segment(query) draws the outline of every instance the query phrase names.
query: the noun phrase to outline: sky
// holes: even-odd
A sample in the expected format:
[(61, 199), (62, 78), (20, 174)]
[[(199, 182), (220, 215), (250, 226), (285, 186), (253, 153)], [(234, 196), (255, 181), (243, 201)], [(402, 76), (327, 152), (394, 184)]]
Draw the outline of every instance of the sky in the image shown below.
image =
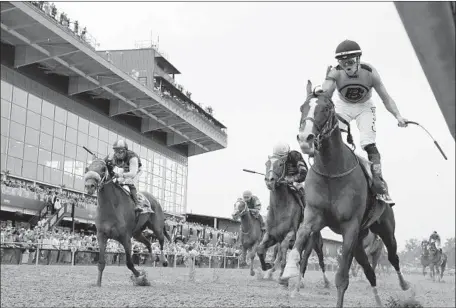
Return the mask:
[[(455, 142), (449, 131), (396, 10), (392, 2), (324, 3), (311, 2), (295, 3), (125, 3), (59, 2), (57, 8), (66, 12), (71, 20), (77, 19), (97, 41), (101, 50), (135, 48), (135, 42), (159, 38), (159, 47), (182, 74), (176, 76), (176, 81), (192, 93), (192, 101), (214, 108), (214, 116), (228, 128), (228, 148), (189, 158), (187, 197), (187, 212), (227, 217), (231, 215), (234, 203), (244, 190), (251, 190), (262, 202), (264, 215), (269, 202), (269, 193), (261, 176), (242, 172), (243, 167), (265, 173), (265, 163), (275, 142), (288, 142), (292, 149), (299, 150), (296, 138), (300, 116), (299, 108), (306, 96), (306, 83), (309, 78), (315, 86), (323, 83), (327, 65), (336, 65), (334, 54), (336, 46), (345, 39), (357, 40), (363, 51), (361, 60), (373, 65), (378, 71), (387, 89), (404, 117), (418, 122), (428, 129), (442, 147), (448, 157), (446, 162), (424, 131), (417, 127), (399, 128), (395, 119), (385, 108), (377, 94), (372, 95), (377, 107), (377, 146), (382, 156), (383, 174), (389, 186), (390, 194), (395, 201), (396, 233), (399, 248), (403, 248), (406, 240), (413, 237), (426, 238), (435, 229), (444, 239), (455, 236)], [(353, 129), (358, 154), (367, 157), (360, 149), (358, 129)], [(324, 237), (342, 239), (325, 228), (322, 232)]]

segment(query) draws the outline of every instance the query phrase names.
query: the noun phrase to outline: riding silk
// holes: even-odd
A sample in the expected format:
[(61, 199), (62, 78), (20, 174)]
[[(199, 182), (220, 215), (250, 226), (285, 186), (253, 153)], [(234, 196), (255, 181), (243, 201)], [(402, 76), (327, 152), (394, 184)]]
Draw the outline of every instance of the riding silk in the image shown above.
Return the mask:
[(138, 170), (140, 170), (142, 166), (142, 165), (141, 161), (139, 157), (135, 152), (128, 150), (127, 149), (124, 159), (121, 160), (117, 159), (115, 155), (111, 156), (108, 156), (106, 160), (111, 160), (114, 166), (118, 167), (123, 169), (125, 173), (129, 172), (130, 160), (135, 156), (138, 160)]
[(286, 162), (286, 166), (285, 175), (287, 177), (291, 177), (292, 181), (294, 182), (301, 183), (305, 180), (308, 170), (308, 168), (305, 162), (301, 153), (297, 151), (292, 150), (288, 155)]
[(348, 76), (345, 72), (342, 67), (338, 65), (329, 72), (326, 79), (335, 81), (338, 92), (339, 98), (346, 103), (366, 103), (372, 96), (372, 89), (380, 80), (377, 72), (372, 65), (361, 62), (360, 67), (356, 75), (352, 76)]

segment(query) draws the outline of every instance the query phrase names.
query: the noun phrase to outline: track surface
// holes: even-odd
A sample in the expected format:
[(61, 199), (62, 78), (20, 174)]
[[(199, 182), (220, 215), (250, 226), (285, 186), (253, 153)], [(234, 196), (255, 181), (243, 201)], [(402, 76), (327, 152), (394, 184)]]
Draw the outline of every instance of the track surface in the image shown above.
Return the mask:
[[(261, 280), (250, 276), (247, 269), (196, 269), (195, 283), (190, 281), (188, 268), (145, 268), (152, 286), (144, 287), (133, 286), (130, 277), (130, 271), (124, 266), (107, 266), (104, 272), (103, 286), (99, 288), (94, 286), (97, 276), (97, 266), (61, 266), (1, 265), (1, 307), (132, 307), (136, 306), (171, 307), (296, 307), (334, 307), (336, 300), (336, 290), (334, 286), (334, 272), (326, 273), (332, 285), (329, 289), (324, 289), (320, 272), (310, 271), (306, 273), (305, 286), (297, 297), (290, 298), (290, 292), (282, 288), (275, 281)], [(405, 275), (406, 279), (414, 285), (417, 300), (425, 307), (455, 307), (455, 276), (445, 277), (445, 282), (437, 283), (418, 275)], [(370, 286), (366, 279), (352, 279), (345, 297), (345, 307), (371, 307), (375, 305)], [(396, 274), (382, 276), (377, 279), (379, 293), (384, 305), (391, 296), (401, 299), (411, 298), (410, 291), (404, 292), (400, 290)], [(219, 279), (214, 283), (214, 270)], [(293, 279), (290, 284), (294, 284)]]

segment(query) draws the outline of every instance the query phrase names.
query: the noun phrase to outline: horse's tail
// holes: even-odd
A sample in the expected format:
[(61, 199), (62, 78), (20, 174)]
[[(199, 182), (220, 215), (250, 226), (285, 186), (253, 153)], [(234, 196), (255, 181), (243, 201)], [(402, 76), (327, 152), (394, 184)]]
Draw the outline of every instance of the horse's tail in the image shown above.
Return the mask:
[(169, 242), (172, 243), (172, 240), (166, 228), (166, 226), (163, 226), (163, 231), (164, 235)]

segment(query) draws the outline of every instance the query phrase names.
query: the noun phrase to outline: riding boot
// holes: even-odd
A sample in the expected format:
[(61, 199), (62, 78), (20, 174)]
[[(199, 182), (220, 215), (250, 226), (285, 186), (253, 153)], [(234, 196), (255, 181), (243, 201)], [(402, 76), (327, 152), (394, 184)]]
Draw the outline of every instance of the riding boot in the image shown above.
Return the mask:
[(143, 211), (139, 202), (137, 195), (137, 191), (135, 186), (131, 185), (129, 185), (130, 192), (133, 200), (135, 204), (135, 212), (141, 212)]
[(380, 160), (380, 154), (368, 154), (369, 161), (372, 162), (371, 169), (373, 176), (373, 178), (374, 186), (378, 188), (377, 195), (377, 199), (381, 200), (382, 201), (391, 206), (393, 206), (395, 203), (391, 198), (389, 195), (386, 183), (383, 178), (382, 175), (381, 165)]
[(261, 214), (258, 214), (258, 218), (260, 222), (260, 226), (262, 231), (266, 231), (266, 227), (262, 216)]

